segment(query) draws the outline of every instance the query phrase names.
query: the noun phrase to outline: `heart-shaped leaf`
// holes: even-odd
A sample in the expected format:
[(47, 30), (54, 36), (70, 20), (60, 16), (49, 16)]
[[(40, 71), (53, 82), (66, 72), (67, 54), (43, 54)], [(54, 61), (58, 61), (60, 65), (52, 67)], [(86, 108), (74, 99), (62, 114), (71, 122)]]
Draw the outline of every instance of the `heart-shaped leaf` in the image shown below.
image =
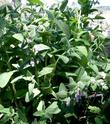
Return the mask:
[(58, 102), (54, 102), (46, 109), (46, 113), (53, 114), (57, 114), (61, 111), (58, 106), (57, 103)]

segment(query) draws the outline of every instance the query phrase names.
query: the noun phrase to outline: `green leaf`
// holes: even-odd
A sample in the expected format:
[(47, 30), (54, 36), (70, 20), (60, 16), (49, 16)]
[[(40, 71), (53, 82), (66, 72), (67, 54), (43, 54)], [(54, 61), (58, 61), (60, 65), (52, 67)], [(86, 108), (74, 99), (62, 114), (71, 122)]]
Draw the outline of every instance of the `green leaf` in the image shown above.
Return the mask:
[(37, 44), (35, 45), (34, 45), (33, 49), (35, 53), (37, 53), (41, 51), (50, 49), (51, 48), (46, 45), (42, 44)]
[(20, 76), (19, 76), (12, 80), (11, 83), (14, 83), (22, 79), (26, 81), (33, 81), (33, 79), (34, 81), (33, 76), (29, 76), (25, 77), (22, 75)]
[(76, 52), (75, 52), (74, 48), (71, 48), (69, 52), (69, 56), (74, 57), (75, 57), (81, 60), (81, 59), (80, 55)]
[(61, 41), (64, 45), (66, 49), (69, 49), (71, 46), (69, 41), (67, 37), (63, 37), (61, 40)]
[(29, 92), (27, 92), (25, 98), (25, 102), (29, 102), (30, 101), (30, 97)]
[(29, 92), (27, 92), (25, 97), (25, 101), (28, 102), (38, 95), (40, 94), (40, 90), (38, 88), (34, 88), (34, 85), (36, 84), (30, 83), (29, 82), (28, 88)]
[(45, 114), (45, 110), (41, 111), (38, 111), (33, 114), (35, 116), (39, 116), (44, 117), (46, 113)]
[(25, 95), (27, 91), (27, 89), (20, 89), (16, 91), (16, 98), (19, 98), (17, 99), (22, 98), (25, 96)]
[(18, 112), (20, 120), (24, 121), (23, 122), (23, 124), (27, 124), (27, 120), (25, 110), (24, 108), (20, 108), (19, 110), (18, 108)]
[(90, 9), (90, 11), (91, 13), (96, 12), (98, 12), (98, 9)]
[(98, 73), (99, 72), (98, 67), (94, 64), (89, 64), (89, 66), (94, 72)]
[(77, 83), (79, 88), (82, 90), (86, 87), (86, 83), (84, 82), (80, 81)]
[(75, 74), (79, 77), (77, 77), (79, 81), (85, 71), (84, 67), (80, 67), (76, 70)]
[(80, 4), (84, 4), (88, 1), (86, 0), (78, 0), (78, 3)]
[(23, 75), (17, 77), (11, 81), (12, 84), (16, 82), (21, 79), (23, 79)]
[(97, 85), (98, 87), (97, 83), (92, 83), (91, 86), (92, 90), (95, 91), (96, 91)]
[(63, 55), (58, 55), (61, 60), (66, 64), (69, 62), (69, 58)]
[(38, 111), (42, 111), (44, 109), (45, 105), (44, 101), (41, 100), (38, 105), (37, 109)]
[(5, 72), (1, 74), (0, 75), (0, 87), (3, 88), (6, 86), (9, 81), (11, 77), (15, 71), (11, 71), (9, 72)]
[(31, 4), (35, 4), (42, 5), (44, 4), (40, 1), (42, 0), (28, 0)]
[(110, 69), (110, 63), (106, 63), (108, 64), (104, 64), (107, 66), (104, 66), (105, 71), (108, 72)]
[(0, 103), (0, 110), (4, 109), (4, 108)]
[[(43, 119), (40, 119), (37, 123), (40, 124), (46, 124), (47, 120), (45, 118), (41, 118)], [(35, 124), (36, 124), (36, 123), (35, 123)]]
[(67, 91), (67, 90), (64, 84), (62, 82), (59, 87), (59, 91)]
[(102, 110), (98, 107), (94, 106), (89, 106), (88, 109), (90, 109), (90, 112), (93, 113), (99, 114), (101, 111)]
[(74, 73), (68, 72), (65, 72), (66, 77), (78, 76)]
[(46, 109), (46, 113), (51, 114), (57, 114), (61, 111), (58, 106), (57, 103), (58, 102), (54, 102), (47, 108)]
[(99, 117), (95, 117), (95, 124), (103, 124), (103, 120)]
[(32, 94), (34, 87), (35, 84), (33, 83), (29, 83), (28, 87), (29, 93), (30, 94)]
[(22, 42), (23, 42), (24, 38), (24, 36), (20, 33), (16, 33), (18, 34), (14, 34), (13, 37), (18, 40)]
[(58, 93), (55, 94), (59, 97), (57, 98), (64, 99), (67, 97), (67, 91), (61, 90), (63, 91), (59, 91)]
[(63, 83), (61, 83), (59, 87), (59, 92), (57, 94), (58, 97), (62, 99), (66, 98), (67, 96), (67, 89)]
[(73, 79), (72, 77), (69, 77), (69, 86), (70, 90), (73, 90), (77, 85), (77, 84)]
[(95, 19), (105, 19), (105, 18), (99, 15), (97, 15), (96, 14)]
[[(37, 119), (34, 119), (34, 121), (32, 122), (32, 124), (40, 124), (40, 123), (38, 123)], [(43, 124), (42, 122), (41, 124)], [(44, 123), (45, 124), (45, 123)]]
[(85, 46), (77, 46), (78, 51), (81, 52), (86, 58), (88, 55), (88, 54), (87, 50)]
[(52, 67), (44, 67), (38, 74), (39, 76), (37, 77), (41, 77), (48, 74), (52, 73), (54, 68)]
[(35, 97), (40, 94), (40, 90), (38, 88), (34, 88), (32, 92), (33, 92), (34, 96), (32, 97)]
[(80, 38), (76, 39), (75, 40), (75, 41), (84, 43), (84, 45), (89, 46), (90, 46), (90, 42), (88, 40)]
[(54, 20), (55, 19), (54, 14), (52, 10), (48, 10), (46, 11), (49, 19)]
[(63, 0), (61, 5), (60, 8), (61, 11), (64, 11), (68, 3), (68, 0)]
[(81, 81), (89, 81), (90, 80), (90, 76), (88, 75), (86, 71), (85, 71), (80, 78)]
[(66, 23), (61, 20), (56, 20), (56, 23), (57, 25), (60, 29), (66, 36), (68, 39), (70, 36), (70, 32), (69, 27)]
[(0, 104), (0, 113), (7, 114), (11, 114), (10, 109), (11, 108), (3, 108), (5, 107)]
[(29, 81), (34, 81), (33, 77), (34, 79), (34, 76), (26, 76), (28, 77), (23, 77), (24, 80)]

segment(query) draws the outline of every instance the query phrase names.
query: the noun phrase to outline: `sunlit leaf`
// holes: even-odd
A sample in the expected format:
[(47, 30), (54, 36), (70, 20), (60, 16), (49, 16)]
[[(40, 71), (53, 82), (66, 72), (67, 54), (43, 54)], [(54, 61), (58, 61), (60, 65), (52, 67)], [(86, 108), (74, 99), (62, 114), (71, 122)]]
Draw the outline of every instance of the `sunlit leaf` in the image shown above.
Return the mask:
[(69, 58), (63, 55), (58, 55), (61, 60), (66, 64), (69, 62)]
[(61, 83), (59, 87), (59, 91), (67, 91), (67, 89), (63, 83)]
[(38, 88), (34, 88), (32, 92), (33, 92), (34, 96), (32, 97), (35, 97), (40, 94), (40, 90)]
[(23, 79), (23, 75), (17, 77), (11, 81), (12, 84), (16, 82), (21, 79)]
[(108, 72), (110, 69), (110, 63), (108, 63), (107, 62), (106, 67), (104, 67), (106, 72)]
[(99, 71), (97, 65), (93, 64), (89, 64), (89, 66), (94, 72), (98, 73)]
[(25, 101), (28, 102), (30, 101), (30, 97), (29, 92), (27, 92), (25, 97)]
[(20, 33), (16, 33), (18, 34), (14, 34), (13, 37), (18, 40), (22, 42), (23, 42), (24, 38), (24, 36)]
[(40, 101), (37, 108), (38, 111), (42, 111), (44, 108), (44, 101)]
[(15, 71), (11, 71), (9, 72), (5, 72), (1, 74), (0, 75), (0, 87), (3, 88), (6, 86), (9, 81), (11, 77)]
[(50, 49), (51, 48), (46, 45), (42, 44), (37, 44), (35, 45), (34, 45), (33, 49), (35, 53), (37, 53), (41, 51)]
[(45, 114), (45, 110), (43, 111), (37, 111), (32, 115), (37, 116), (42, 116), (40, 117), (45, 116), (46, 112)]
[(30, 94), (32, 94), (34, 87), (34, 83), (29, 83), (28, 87), (29, 93)]
[(61, 111), (58, 106), (57, 103), (58, 102), (54, 102), (46, 109), (46, 113), (53, 114), (57, 114)]
[(77, 84), (73, 79), (72, 77), (69, 77), (69, 86), (70, 90), (73, 90), (77, 85)]
[(39, 77), (41, 77), (48, 74), (52, 73), (54, 68), (52, 67), (45, 67), (38, 73), (39, 75)]
[(14, 111), (12, 108), (8, 107), (6, 108), (0, 104), (0, 113), (11, 115), (11, 110)]
[(59, 91), (57, 94), (58, 98), (63, 99), (67, 97), (67, 91), (61, 90), (63, 91)]
[(67, 96), (67, 89), (63, 83), (61, 83), (59, 87), (59, 92), (57, 94), (58, 97), (62, 99), (66, 98)]
[(87, 50), (85, 46), (77, 46), (78, 51), (82, 53), (83, 55), (87, 57), (88, 55), (88, 54)]
[(42, 5), (44, 4), (40, 1), (42, 0), (28, 0), (31, 4), (35, 4)]
[(68, 72), (65, 72), (65, 74), (67, 77), (78, 76), (74, 73)]
[(91, 113), (95, 113), (99, 114), (101, 111), (102, 110), (98, 107), (94, 106), (90, 106), (89, 105), (88, 110), (89, 108)]

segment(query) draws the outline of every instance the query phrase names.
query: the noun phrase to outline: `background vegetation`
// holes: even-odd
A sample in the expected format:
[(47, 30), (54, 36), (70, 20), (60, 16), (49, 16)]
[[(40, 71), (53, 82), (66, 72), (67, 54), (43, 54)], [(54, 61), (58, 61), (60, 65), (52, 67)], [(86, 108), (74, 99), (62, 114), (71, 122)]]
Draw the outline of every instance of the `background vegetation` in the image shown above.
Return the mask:
[(13, 5), (4, 5), (0, 6), (0, 123), (3, 124), (73, 124), (71, 123), (80, 124), (110, 124), (110, 76), (110, 57), (109, 59), (110, 48), (108, 44), (109, 42), (109, 38), (104, 37), (101, 31), (98, 26), (94, 28), (89, 26), (90, 21), (94, 21), (96, 19), (103, 19), (100, 15), (96, 15), (94, 18), (90, 18), (88, 15), (97, 10), (92, 8), (92, 5), (96, 4), (98, 1), (90, 0), (80, 0), (78, 1), (82, 9), (79, 9), (72, 7), (71, 8), (67, 6), (68, 0), (65, 0), (57, 5), (55, 5), (49, 9), (44, 7), (44, 4), (39, 0), (27, 0), (30, 2), (24, 7), (22, 7), (20, 1), (16, 1)]

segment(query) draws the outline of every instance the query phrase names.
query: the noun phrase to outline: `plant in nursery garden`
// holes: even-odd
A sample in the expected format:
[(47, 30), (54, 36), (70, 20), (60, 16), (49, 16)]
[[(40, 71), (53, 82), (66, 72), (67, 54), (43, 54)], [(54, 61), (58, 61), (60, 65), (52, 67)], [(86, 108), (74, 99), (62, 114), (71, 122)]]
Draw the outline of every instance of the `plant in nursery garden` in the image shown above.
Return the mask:
[(67, 7), (68, 0), (65, 0), (61, 3), (50, 8), (46, 8), (44, 4), (39, 0), (28, 0), (27, 6), (22, 7), (20, 1), (15, 1), (13, 5), (9, 5), (7, 4), (0, 6), (0, 123), (5, 124), (61, 124), (69, 124), (73, 123), (80, 124), (78, 123), (85, 124), (109, 124), (110, 122), (109, 116), (110, 104), (109, 92), (110, 88), (110, 80), (109, 76), (110, 70), (110, 63), (109, 55), (105, 47), (106, 44), (109, 44), (109, 38), (104, 37), (101, 30), (98, 26), (94, 28), (89, 26), (90, 22), (96, 19), (102, 19), (102, 17), (97, 15), (93, 18), (90, 18), (90, 14), (97, 10), (91, 7), (98, 1), (83, 0), (79, 0), (78, 2), (82, 8), (78, 9), (73, 7)]

